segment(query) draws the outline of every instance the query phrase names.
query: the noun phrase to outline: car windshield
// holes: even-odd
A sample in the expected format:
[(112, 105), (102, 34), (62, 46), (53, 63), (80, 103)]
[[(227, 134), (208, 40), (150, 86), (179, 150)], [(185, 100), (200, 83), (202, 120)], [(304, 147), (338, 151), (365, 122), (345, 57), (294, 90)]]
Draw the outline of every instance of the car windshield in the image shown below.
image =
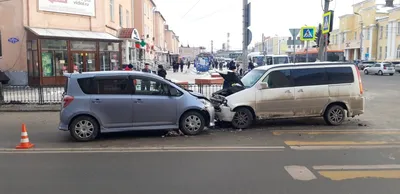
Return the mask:
[(244, 87), (249, 88), (251, 87), (265, 74), (266, 70), (262, 70), (254, 69), (245, 75), (241, 80), (244, 85)]

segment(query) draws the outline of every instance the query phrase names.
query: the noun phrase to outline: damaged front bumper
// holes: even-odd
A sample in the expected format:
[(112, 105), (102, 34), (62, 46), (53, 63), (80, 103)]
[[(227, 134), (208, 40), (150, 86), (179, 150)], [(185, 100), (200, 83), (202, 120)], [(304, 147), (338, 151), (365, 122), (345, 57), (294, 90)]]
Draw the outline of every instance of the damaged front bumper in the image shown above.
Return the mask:
[(231, 108), (227, 105), (227, 101), (224, 96), (218, 95), (214, 95), (211, 97), (211, 101), (214, 107), (215, 111), (215, 118), (217, 121), (221, 121), (230, 122), (232, 121), (235, 114)]

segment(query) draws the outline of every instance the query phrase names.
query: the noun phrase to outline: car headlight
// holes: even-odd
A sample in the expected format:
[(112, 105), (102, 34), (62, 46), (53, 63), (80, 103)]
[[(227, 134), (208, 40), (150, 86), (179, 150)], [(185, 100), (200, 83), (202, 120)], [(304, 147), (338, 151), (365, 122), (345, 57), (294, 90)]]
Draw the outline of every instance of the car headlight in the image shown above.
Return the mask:
[(208, 107), (212, 106), (211, 102), (207, 100), (203, 99), (198, 99), (207, 107)]

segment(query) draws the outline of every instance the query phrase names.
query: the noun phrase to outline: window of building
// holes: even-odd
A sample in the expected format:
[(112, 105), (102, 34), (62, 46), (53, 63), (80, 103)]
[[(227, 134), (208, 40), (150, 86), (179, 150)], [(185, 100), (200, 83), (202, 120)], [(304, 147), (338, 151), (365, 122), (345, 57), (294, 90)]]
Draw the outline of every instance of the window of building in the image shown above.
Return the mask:
[(385, 60), (388, 56), (388, 48), (389, 47), (385, 46)]
[(397, 58), (400, 58), (400, 45), (398, 45), (397, 50)]
[(377, 58), (382, 59), (382, 47), (379, 47), (379, 57)]
[(367, 38), (366, 36), (367, 40), (369, 40), (371, 39), (371, 33), (370, 29), (367, 28)]
[(353, 71), (352, 71), (351, 67), (329, 67), (325, 69), (328, 76), (329, 84), (336, 84), (349, 83), (353, 83), (354, 81)]
[(370, 53), (369, 48), (370, 47), (367, 47), (365, 53)]
[(136, 77), (133, 79), (134, 89), (135, 90), (134, 93), (136, 95), (147, 95), (168, 96), (169, 89), (170, 87), (169, 85), (153, 79), (144, 77)]
[(120, 68), (120, 63), (119, 58), (120, 60), (119, 54), (120, 56), (119, 48), (119, 44), (121, 43), (109, 42), (100, 42), (99, 47), (100, 45), (99, 51), (100, 49), (100, 71), (119, 70)]
[(126, 10), (126, 28), (129, 28), (130, 26), (130, 14), (128, 10)]
[(271, 88), (277, 88), (292, 87), (293, 85), (291, 78), (290, 71), (291, 70), (275, 70), (277, 71), (273, 71), (270, 73), (268, 75), (263, 81), (268, 83), (268, 87)]
[(116, 95), (116, 94), (120, 95), (124, 94), (126, 95), (130, 95), (133, 93), (132, 82), (131, 80), (125, 77), (119, 77), (121, 78), (116, 77), (118, 78), (107, 78), (101, 79), (103, 78), (96, 79), (97, 85), (98, 94), (111, 94)]
[(386, 25), (385, 36), (385, 38), (388, 38), (389, 27), (390, 26)]
[(110, 0), (109, 3), (110, 15), (110, 19), (113, 23), (114, 21), (114, 0)]
[(41, 50), (42, 48), (41, 55), (42, 59), (41, 61), (42, 73), (43, 77), (62, 76), (64, 72), (68, 72), (68, 62), (67, 41), (65, 40), (52, 40), (44, 39), (42, 40), (41, 41)]
[(325, 69), (326, 68), (308, 68), (304, 69), (295, 69), (291, 70), (291, 74), (295, 86), (304, 86), (321, 85), (326, 84), (328, 83), (326, 74)]
[(380, 26), (379, 31), (380, 34), (379, 37), (381, 40), (383, 37), (383, 26)]
[(0, 59), (2, 56), (2, 35), (0, 30)]
[(345, 43), (346, 37), (346, 33), (342, 33), (341, 42), (341, 43)]
[(354, 40), (357, 40), (357, 32), (354, 32)]
[(144, 8), (143, 12), (146, 17), (147, 14), (147, 9), (148, 11), (147, 4), (148, 3), (144, 3), (144, 5), (143, 10)]
[(71, 50), (74, 51), (96, 51), (96, 42), (86, 41), (71, 41)]
[(122, 5), (119, 5), (119, 24), (122, 28), (123, 24), (123, 10)]
[(397, 25), (397, 35), (400, 35), (400, 22), (398, 22)]

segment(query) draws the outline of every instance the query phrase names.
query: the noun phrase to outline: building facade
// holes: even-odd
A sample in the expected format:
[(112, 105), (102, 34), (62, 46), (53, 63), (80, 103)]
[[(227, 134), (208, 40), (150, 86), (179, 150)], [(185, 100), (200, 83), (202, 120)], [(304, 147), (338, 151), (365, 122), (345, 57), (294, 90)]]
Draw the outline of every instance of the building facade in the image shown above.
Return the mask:
[[(0, 70), (6, 73), (10, 80), (10, 85), (61, 85), (65, 83), (64, 73), (92, 71), (103, 71), (123, 69), (125, 65), (131, 64), (135, 65), (144, 60), (152, 61), (154, 57), (154, 42), (155, 38), (154, 25), (154, 15), (155, 5), (152, 0), (106, 0), (102, 1), (88, 0), (66, 1), (32, 0), (13, 0), (0, 2), (0, 49)], [(171, 41), (171, 50), (165, 51), (176, 52), (175, 43)]]
[(399, 38), (400, 32), (400, 5), (393, 4), (393, 0), (387, 0), (385, 4), (377, 4), (375, 0), (366, 0), (353, 5), (353, 14), (347, 14), (339, 17), (340, 21), (340, 25), (339, 29), (332, 31), (330, 39), (331, 43), (329, 47), (332, 49), (339, 49), (343, 50), (347, 61), (352, 61), (356, 60), (377, 61), (400, 61), (400, 36)]
[(155, 20), (154, 24), (155, 24), (154, 28), (155, 38), (154, 43), (155, 41), (155, 59), (157, 64), (168, 64), (168, 52), (166, 47), (165, 32), (165, 27), (166, 21), (161, 12), (157, 11), (155, 13)]
[(179, 53), (181, 57), (185, 58), (185, 59), (193, 62), (197, 55), (201, 53), (201, 47), (191, 47), (188, 45), (187, 47), (183, 46), (179, 47)]

